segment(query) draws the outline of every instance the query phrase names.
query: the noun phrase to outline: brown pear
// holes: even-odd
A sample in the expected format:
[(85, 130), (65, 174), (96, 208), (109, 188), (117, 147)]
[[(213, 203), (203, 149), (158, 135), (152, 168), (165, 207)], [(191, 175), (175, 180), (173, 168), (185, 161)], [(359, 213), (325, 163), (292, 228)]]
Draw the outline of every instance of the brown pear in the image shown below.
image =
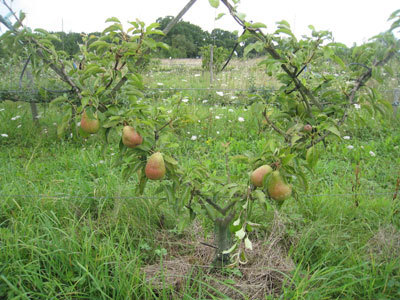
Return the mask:
[(160, 152), (156, 152), (149, 157), (145, 168), (145, 173), (147, 178), (153, 180), (158, 180), (162, 179), (165, 175), (166, 171), (164, 160), (162, 155)]
[(130, 126), (124, 126), (122, 136), (122, 141), (124, 145), (130, 148), (134, 148), (137, 146), (142, 144), (143, 140), (142, 136), (132, 127)]
[(257, 187), (262, 187), (265, 176), (271, 172), (272, 172), (272, 168), (268, 165), (265, 165), (261, 166), (252, 172), (250, 179), (252, 184)]
[(279, 202), (282, 202), (291, 196), (292, 192), (292, 187), (284, 182), (284, 181), (279, 172), (280, 171), (273, 171), (267, 185), (267, 190), (270, 197), (275, 200)]
[(83, 131), (87, 132), (86, 133), (92, 134), (97, 133), (100, 127), (100, 123), (97, 117), (94, 119), (90, 119), (85, 110), (84, 110), (82, 115), (80, 125)]
[(306, 124), (305, 126), (304, 124), (303, 130), (306, 132), (311, 132), (313, 128), (312, 127), (310, 124)]

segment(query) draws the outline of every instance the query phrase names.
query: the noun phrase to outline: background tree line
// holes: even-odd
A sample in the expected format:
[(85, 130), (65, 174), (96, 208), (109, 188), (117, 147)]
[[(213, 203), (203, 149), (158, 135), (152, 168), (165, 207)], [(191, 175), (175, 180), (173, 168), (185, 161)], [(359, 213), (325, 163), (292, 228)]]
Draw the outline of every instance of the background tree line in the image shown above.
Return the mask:
[[(232, 32), (220, 29), (215, 29), (210, 33), (198, 26), (185, 21), (179, 21), (166, 36), (161, 37), (162, 41), (170, 46), (169, 50), (163, 49), (158, 52), (158, 57), (163, 58), (195, 58), (201, 56), (201, 48), (208, 45), (212, 44), (218, 47), (222, 47), (230, 52), (235, 46), (239, 37), (236, 32)], [(79, 44), (82, 43), (82, 34), (74, 32), (52, 32), (60, 38), (60, 41), (53, 41), (56, 49), (65, 51), (68, 55), (73, 56), (79, 51)], [(163, 30), (173, 18), (172, 16), (159, 17), (157, 21), (160, 25), (160, 29)], [(242, 57), (244, 48), (250, 42), (244, 42), (236, 47), (237, 56)], [(7, 47), (0, 41), (0, 57), (7, 57)], [(99, 35), (98, 31), (90, 34)]]

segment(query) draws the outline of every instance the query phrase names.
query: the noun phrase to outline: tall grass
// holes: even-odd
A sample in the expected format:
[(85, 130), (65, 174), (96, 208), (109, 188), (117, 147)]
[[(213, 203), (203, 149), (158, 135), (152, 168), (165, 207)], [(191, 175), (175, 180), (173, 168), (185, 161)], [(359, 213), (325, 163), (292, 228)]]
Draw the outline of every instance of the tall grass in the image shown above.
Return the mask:
[[(113, 131), (110, 144), (105, 146), (101, 135), (92, 136), (85, 140), (77, 136), (57, 138), (55, 123), (59, 122), (59, 113), (56, 108), (40, 107), (40, 127), (35, 127), (30, 117), (29, 106), (25, 103), (2, 102), (0, 106), (0, 216), (0, 299), (212, 299), (223, 299), (223, 294), (211, 293), (204, 274), (192, 274), (192, 280), (179, 291), (166, 287), (162, 291), (152, 289), (141, 271), (144, 265), (160, 262), (162, 250), (157, 238), (160, 227), (160, 215), (165, 217), (164, 229), (172, 235), (176, 232), (174, 212), (158, 201), (161, 195), (153, 193), (157, 184), (150, 184), (143, 198), (135, 194), (136, 176), (126, 181), (122, 180), (118, 151), (119, 132)], [(292, 199), (284, 204), (280, 213), (285, 225), (286, 251), (295, 264), (295, 269), (287, 277), (279, 295), (264, 295), (266, 299), (400, 299), (400, 242), (399, 199), (392, 201), (400, 163), (398, 120), (378, 118), (361, 129), (352, 123), (345, 129), (351, 140), (332, 139), (325, 148), (321, 145), (323, 155), (314, 172), (309, 174), (311, 188), (306, 193), (298, 189), (299, 201)], [(181, 107), (196, 118), (187, 121), (187, 127), (179, 132), (179, 146), (173, 154), (185, 168), (189, 168), (197, 161), (220, 176), (226, 176), (221, 143), (230, 142), (230, 156), (246, 153), (256, 153), (262, 149), (268, 138), (264, 131), (258, 132), (255, 112), (249, 107), (234, 105), (213, 105), (223, 98), (229, 100), (234, 93), (221, 96), (212, 92), (207, 99), (201, 93), (189, 94), (182, 93), (179, 97), (187, 97), (189, 101)], [(159, 82), (168, 87), (185, 86), (209, 87), (207, 75), (193, 76), (201, 73), (198, 66), (190, 67), (182, 66), (184, 72), (175, 72), (172, 66), (160, 65), (160, 72), (150, 72), (146, 78), (150, 86), (157, 87)], [(234, 67), (230, 72), (217, 76), (228, 88), (249, 88), (251, 79), (237, 75)], [(249, 165), (231, 162), (231, 175), (234, 180), (247, 180)], [(261, 223), (264, 230), (258, 234), (268, 234), (272, 223), (272, 215), (255, 212), (255, 221)], [(354, 168), (358, 163), (361, 170), (359, 196), (352, 192), (355, 178)], [(151, 100), (158, 105), (168, 106), (168, 98), (158, 95)], [(261, 70), (252, 64), (249, 74), (262, 74)], [(360, 204), (355, 207), (355, 196)], [(264, 78), (257, 85), (266, 82)]]

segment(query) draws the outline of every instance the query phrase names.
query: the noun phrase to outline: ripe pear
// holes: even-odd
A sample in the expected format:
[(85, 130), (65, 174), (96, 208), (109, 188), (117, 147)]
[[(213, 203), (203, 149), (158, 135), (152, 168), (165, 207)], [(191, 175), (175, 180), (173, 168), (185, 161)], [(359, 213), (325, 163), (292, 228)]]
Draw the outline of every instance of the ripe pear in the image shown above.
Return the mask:
[(90, 119), (88, 115), (87, 116), (86, 111), (83, 111), (83, 113), (81, 119), (80, 125), (83, 131), (87, 133), (92, 134), (96, 133), (99, 129), (100, 127), (100, 123), (97, 117), (94, 119)]
[(122, 141), (124, 145), (130, 148), (134, 148), (137, 146), (142, 144), (143, 140), (142, 136), (132, 127), (130, 126), (124, 126), (123, 131), (122, 137)]
[(261, 166), (252, 172), (250, 179), (252, 184), (257, 187), (262, 187), (265, 176), (271, 172), (272, 172), (272, 168), (268, 165), (265, 165)]
[(286, 184), (280, 174), (279, 171), (273, 171), (270, 178), (268, 182), (267, 189), (269, 196), (273, 199), (277, 201), (282, 202), (291, 196), (292, 190), (292, 189), (291, 185)]
[(312, 125), (308, 124), (306, 124), (305, 126), (304, 124), (303, 130), (306, 132), (311, 132), (313, 128)]
[(161, 179), (165, 176), (166, 170), (164, 160), (162, 155), (160, 152), (156, 152), (149, 157), (145, 168), (145, 173), (147, 178), (153, 180), (157, 180)]

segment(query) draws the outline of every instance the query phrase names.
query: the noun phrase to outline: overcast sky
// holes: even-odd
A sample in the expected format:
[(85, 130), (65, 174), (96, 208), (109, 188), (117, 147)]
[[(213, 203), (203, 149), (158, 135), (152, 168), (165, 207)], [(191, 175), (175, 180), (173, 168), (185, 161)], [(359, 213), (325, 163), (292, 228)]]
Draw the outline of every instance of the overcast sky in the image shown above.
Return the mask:
[[(353, 42), (359, 44), (371, 37), (389, 28), (388, 18), (391, 13), (400, 7), (400, 0), (394, 0), (277, 0), (241, 0), (239, 11), (245, 13), (247, 21), (262, 22), (267, 25), (267, 31), (272, 32), (275, 28), (275, 22), (285, 19), (290, 23), (293, 31), (298, 36), (309, 33), (308, 25), (312, 24), (319, 30), (331, 30), (335, 40), (351, 46)], [(175, 16), (190, 0), (14, 0), (11, 5), (16, 11), (23, 10), (27, 15), (24, 25), (34, 28), (42, 28), (50, 31), (81, 32), (87, 32), (102, 31), (105, 27), (105, 20), (109, 17), (118, 17), (122, 22), (131, 21), (137, 18), (148, 24), (152, 23), (159, 17), (170, 15)], [(210, 6), (207, 0), (198, 0), (186, 14), (183, 19), (210, 31), (214, 28), (220, 28), (231, 31), (241, 29), (228, 14), (219, 20), (215, 21), (215, 16), (222, 12), (227, 12), (226, 8), (221, 4), (220, 8), (215, 9)], [(4, 16), (6, 12), (4, 7), (0, 7), (0, 13)]]

